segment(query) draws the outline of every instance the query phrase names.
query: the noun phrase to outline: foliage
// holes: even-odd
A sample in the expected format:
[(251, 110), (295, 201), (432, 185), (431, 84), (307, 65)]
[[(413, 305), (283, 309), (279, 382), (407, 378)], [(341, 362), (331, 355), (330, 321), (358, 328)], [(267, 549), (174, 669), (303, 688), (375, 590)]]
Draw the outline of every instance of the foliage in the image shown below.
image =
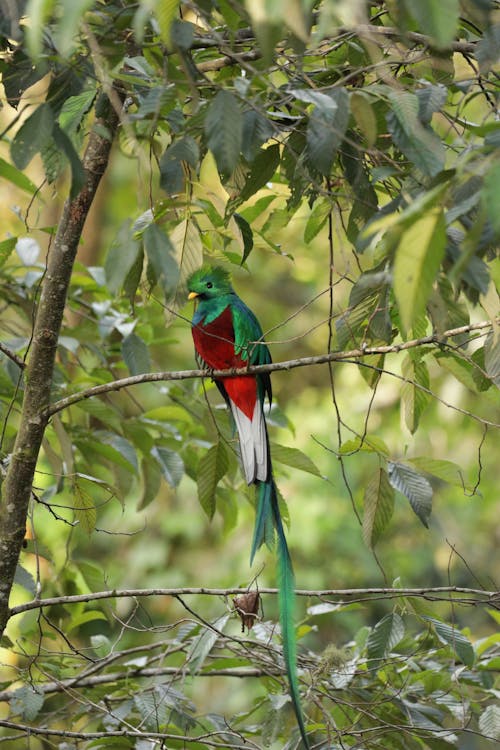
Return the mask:
[[(278, 482), (289, 502), (297, 578), (319, 589), (342, 582), (353, 594), (312, 597), (297, 631), (302, 647), (299, 660), (307, 727), (313, 741), (334, 747), (439, 748), (489, 747), (500, 735), (498, 697), (498, 599), (481, 593), (494, 578), (495, 462), (500, 352), (498, 320), (499, 159), (498, 74), (500, 7), (492, 0), (237, 3), (225, 2), (33, 0), (0, 6), (0, 70), (6, 102), (0, 117), (2, 339), (0, 354), (1, 451), (6, 488), (22, 434), (31, 427), (21, 410), (32, 385), (26, 369), (38, 340), (34, 313), (57, 303), (46, 297), (47, 262), (60, 238), (64, 202), (75, 207), (85, 192), (92, 138), (115, 145), (71, 274), (62, 328), (47, 332), (58, 340), (57, 359), (46, 383), (50, 404), (31, 416), (44, 424), (30, 498), (26, 544), (19, 561), (3, 647), (1, 742), (11, 747), (28, 733), (80, 747), (251, 746), (296, 746), (298, 739), (285, 686), (272, 596), (250, 634), (240, 637), (228, 601), (182, 593), (192, 586), (229, 590), (249, 585), (247, 521), (253, 500), (240, 475), (233, 435), (209, 381), (172, 371), (192, 366), (185, 281), (205, 256), (231, 268), (267, 328), (274, 358), (298, 369), (273, 378), (280, 405), (269, 412)], [(384, 603), (384, 593), (355, 594), (381, 574), (392, 587), (393, 608)], [(4, 491), (1, 523), (13, 509), (23, 533), (27, 514)], [(148, 604), (140, 592), (97, 597), (99, 590), (146, 587)], [(61, 711), (72, 716), (73, 737), (61, 728)], [(22, 606), (41, 592), (51, 603)], [(212, 703), (202, 690), (221, 683)], [(1, 543), (21, 546), (0, 528)], [(458, 536), (463, 552), (443, 541)], [(266, 586), (273, 571), (256, 571)], [(400, 579), (423, 589), (409, 594)], [(238, 268), (253, 269), (251, 285)], [(449, 583), (449, 593), (430, 591)]]

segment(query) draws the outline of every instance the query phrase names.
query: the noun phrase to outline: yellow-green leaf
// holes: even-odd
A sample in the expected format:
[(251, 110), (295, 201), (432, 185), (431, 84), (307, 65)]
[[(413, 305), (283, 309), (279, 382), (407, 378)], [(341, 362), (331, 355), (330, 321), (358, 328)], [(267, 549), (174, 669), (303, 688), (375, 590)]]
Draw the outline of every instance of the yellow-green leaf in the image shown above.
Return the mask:
[(396, 252), (394, 267), (394, 290), (400, 313), (402, 325), (408, 331), (416, 319), (425, 312), (425, 308), (431, 292), (433, 284), (443, 256), (446, 242), (445, 221), (441, 207), (435, 207), (418, 219), (407, 229), (402, 234)]

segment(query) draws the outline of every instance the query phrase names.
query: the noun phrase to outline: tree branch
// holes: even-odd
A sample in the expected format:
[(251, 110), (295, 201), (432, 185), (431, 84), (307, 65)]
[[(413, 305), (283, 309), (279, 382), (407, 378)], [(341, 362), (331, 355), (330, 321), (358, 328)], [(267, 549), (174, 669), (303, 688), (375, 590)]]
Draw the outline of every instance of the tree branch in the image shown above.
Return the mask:
[(48, 419), (55, 414), (83, 400), (114, 391), (145, 383), (191, 379), (201, 377), (220, 378), (243, 374), (253, 374), (288, 370), (300, 367), (318, 365), (364, 357), (376, 354), (390, 354), (430, 344), (441, 345), (445, 339), (493, 326), (493, 321), (482, 321), (477, 323), (450, 329), (441, 334), (435, 334), (392, 345), (369, 347), (361, 347), (344, 352), (333, 352), (326, 354), (299, 358), (265, 365), (251, 366), (247, 368), (235, 368), (228, 370), (211, 370), (202, 369), (149, 373), (132, 376), (89, 388), (61, 399), (46, 408), (43, 414), (44, 418)]
[[(82, 229), (99, 183), (108, 163), (111, 144), (108, 136), (95, 128), (91, 131), (83, 159), (84, 185), (76, 196), (66, 201), (53, 245), (49, 253), (34, 325), (29, 359), (25, 371), (25, 387), (20, 425), (4, 483), (0, 511), (0, 637), (9, 618), (8, 602), (19, 557), (25, 535), (27, 514), (35, 469), (47, 421), (58, 340), (73, 266), (80, 240)], [(100, 115), (95, 122), (111, 134), (116, 131), (119, 119), (115, 111), (103, 101)]]
[[(444, 586), (444, 587), (335, 589), (313, 590), (296, 589), (296, 596), (315, 598), (347, 598), (339, 603), (352, 603), (354, 597), (364, 600), (380, 598), (417, 597), (443, 601), (454, 600), (449, 595), (454, 594), (472, 597), (463, 603), (469, 604), (486, 603), (491, 606), (500, 598), (500, 592), (454, 586)], [(174, 597), (186, 595), (197, 595), (225, 597), (231, 595), (240, 595), (246, 593), (248, 589), (239, 587), (221, 588), (187, 587), (179, 588), (123, 589), (112, 590), (34, 600), (11, 608), (10, 617), (35, 609), (42, 609), (46, 607), (90, 602), (103, 599), (124, 598), (139, 598), (157, 596), (169, 596)], [(259, 588), (259, 594), (276, 595), (279, 590), (275, 588)]]
[(22, 369), (24, 369), (26, 365), (25, 361), (14, 352), (10, 350), (7, 346), (0, 342), (0, 351), (2, 352), (18, 366)]

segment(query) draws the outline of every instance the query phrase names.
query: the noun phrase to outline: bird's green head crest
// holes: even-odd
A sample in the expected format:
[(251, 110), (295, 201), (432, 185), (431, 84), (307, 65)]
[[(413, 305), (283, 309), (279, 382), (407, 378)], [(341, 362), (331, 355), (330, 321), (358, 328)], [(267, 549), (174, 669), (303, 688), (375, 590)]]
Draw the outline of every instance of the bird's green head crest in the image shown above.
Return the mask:
[(229, 274), (225, 269), (215, 266), (204, 266), (192, 274), (187, 281), (187, 286), (189, 293), (189, 299), (199, 298), (200, 299), (209, 299), (233, 293), (232, 287)]

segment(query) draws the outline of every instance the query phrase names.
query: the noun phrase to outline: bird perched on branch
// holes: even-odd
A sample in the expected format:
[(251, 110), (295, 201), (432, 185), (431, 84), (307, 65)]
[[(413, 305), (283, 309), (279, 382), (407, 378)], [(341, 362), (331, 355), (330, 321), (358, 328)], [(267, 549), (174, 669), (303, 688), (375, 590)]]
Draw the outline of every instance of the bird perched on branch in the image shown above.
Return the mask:
[[(271, 547), (276, 533), (277, 545), (279, 604), (284, 656), (291, 697), (304, 746), (309, 749), (301, 708), (297, 675), (295, 634), (293, 620), (295, 582), (292, 565), (279, 508), (278, 494), (273, 476), (268, 434), (264, 414), (264, 401), (266, 396), (271, 404), (272, 392), (269, 373), (214, 378), (215, 382), (231, 412), (239, 437), (241, 460), (246, 481), (256, 485), (257, 503), (255, 524), (250, 559), (251, 564), (258, 549), (264, 542)], [(270, 352), (264, 341), (261, 326), (253, 313), (233, 290), (228, 273), (223, 268), (206, 266), (193, 273), (188, 281), (189, 299), (198, 302), (192, 321), (192, 332), (197, 358), (212, 370), (219, 370), (267, 364), (271, 362)]]

